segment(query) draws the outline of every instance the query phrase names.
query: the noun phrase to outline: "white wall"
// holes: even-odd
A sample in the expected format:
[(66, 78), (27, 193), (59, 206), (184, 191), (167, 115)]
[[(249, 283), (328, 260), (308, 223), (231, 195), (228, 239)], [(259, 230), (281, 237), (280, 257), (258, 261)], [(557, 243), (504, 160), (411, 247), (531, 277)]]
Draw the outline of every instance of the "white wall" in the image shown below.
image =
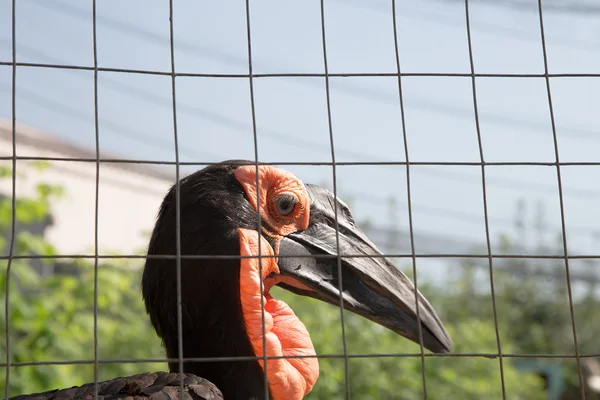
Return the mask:
[[(175, 173), (174, 166), (162, 168), (149, 167), (138, 164), (101, 163), (100, 168), (98, 228), (99, 254), (110, 254), (114, 252), (125, 254), (137, 254), (147, 246), (147, 239), (142, 233), (152, 229), (160, 203), (169, 186), (174, 182)], [(27, 177), (17, 177), (17, 196), (32, 194), (37, 182), (43, 182), (62, 185), (67, 194), (53, 206), (54, 225), (47, 229), (47, 238), (57, 249), (60, 254), (94, 254), (95, 226), (95, 190), (96, 162), (52, 161), (50, 167), (40, 173), (33, 169), (32, 161), (17, 159), (17, 174), (26, 173)], [(22, 157), (44, 157), (95, 158), (94, 149), (83, 149), (75, 147), (34, 129), (17, 124), (17, 156)], [(10, 122), (0, 121), (0, 157), (12, 156), (12, 131)], [(0, 180), (0, 193), (11, 198), (11, 179)], [(0, 160), (0, 166), (11, 167), (11, 160)], [(112, 154), (109, 158), (119, 158)]]

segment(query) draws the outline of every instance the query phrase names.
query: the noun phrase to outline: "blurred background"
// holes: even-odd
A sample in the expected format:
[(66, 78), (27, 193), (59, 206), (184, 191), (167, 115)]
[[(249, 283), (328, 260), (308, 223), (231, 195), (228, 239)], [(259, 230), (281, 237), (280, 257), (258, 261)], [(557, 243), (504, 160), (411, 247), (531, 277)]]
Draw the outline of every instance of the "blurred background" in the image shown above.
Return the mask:
[[(174, 2), (174, 49), (176, 77), (177, 133), (182, 176), (203, 167), (203, 163), (239, 158), (274, 163), (315, 163), (284, 166), (306, 182), (334, 186), (332, 163), (331, 134), (335, 152), (338, 196), (348, 203), (363, 230), (414, 279), (412, 251), (419, 285), (446, 323), (461, 357), (427, 357), (425, 361), (427, 396), (432, 399), (496, 399), (523, 399), (600, 399), (600, 342), (598, 248), (600, 241), (600, 159), (599, 113), (600, 103), (600, 5), (594, 0), (542, 0), (548, 69), (550, 84), (556, 143), (550, 111), (537, 0), (470, 0), (469, 9), (474, 71), (487, 76), (476, 77), (478, 126), (475, 115), (464, 0), (396, 1), (397, 32), (405, 122), (402, 126), (391, 1), (324, 0), (324, 14), (329, 86), (325, 82), (320, 1), (263, 1), (250, 3), (251, 52), (255, 97), (249, 95), (246, 2)], [(97, 48), (98, 72), (98, 148), (101, 159), (96, 211), (96, 151), (92, 1), (18, 0), (15, 8), (16, 84), (12, 86), (12, 1), (0, 1), (0, 230), (1, 302), (6, 301), (6, 268), (12, 221), (12, 115), (16, 117), (17, 229), (10, 295), (11, 361), (25, 365), (11, 367), (10, 395), (93, 382), (93, 365), (68, 362), (93, 359), (93, 272), (96, 237), (99, 255), (143, 254), (160, 202), (176, 176), (168, 0), (105, 0), (97, 3)], [(362, 355), (349, 360), (352, 396), (358, 399), (421, 399), (424, 395), (419, 347), (346, 312), (348, 353)], [(141, 259), (100, 259), (99, 286), (99, 357), (104, 360), (164, 358), (162, 347), (145, 316), (139, 288)], [(313, 307), (312, 301), (279, 291), (309, 328), (318, 354), (342, 354), (340, 314), (334, 307)], [(321, 377), (309, 399), (344, 398), (344, 360), (321, 359)], [(101, 379), (167, 367), (165, 363), (101, 363)], [(563, 214), (556, 164), (558, 154), (561, 164)], [(414, 251), (411, 247), (408, 205), (412, 205)], [(565, 250), (569, 257), (571, 292), (565, 274)], [(407, 192), (407, 173), (405, 161), (418, 163), (410, 166), (410, 201)], [(494, 164), (485, 167), (485, 189), (482, 180), (481, 159)], [(491, 295), (490, 268), (494, 271), (495, 303)], [(26, 365), (35, 361), (59, 361), (63, 364)], [(5, 363), (0, 369), (0, 387), (5, 386)], [(580, 363), (575, 357), (574, 331), (577, 335)], [(6, 360), (6, 342), (1, 340), (0, 357)], [(0, 312), (3, 336), (7, 320)], [(31, 255), (53, 256), (45, 259), (26, 258)]]

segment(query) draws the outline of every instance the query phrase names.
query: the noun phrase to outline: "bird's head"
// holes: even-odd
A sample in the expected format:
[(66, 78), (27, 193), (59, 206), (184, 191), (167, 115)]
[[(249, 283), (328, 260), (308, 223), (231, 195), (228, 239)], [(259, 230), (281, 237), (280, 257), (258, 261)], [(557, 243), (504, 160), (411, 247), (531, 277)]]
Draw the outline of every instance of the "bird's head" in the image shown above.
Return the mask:
[[(265, 343), (267, 356), (309, 356), (315, 354), (309, 333), (287, 304), (272, 298), (269, 291), (275, 284), (299, 295), (308, 296), (339, 307), (341, 297), (346, 308), (419, 344), (420, 323), (424, 348), (434, 352), (451, 351), (452, 342), (444, 326), (427, 300), (415, 290), (410, 280), (380, 252), (355, 223), (349, 208), (326, 189), (302, 182), (291, 173), (270, 165), (254, 165), (247, 161), (227, 161), (203, 169), (182, 179), (179, 184), (182, 323), (183, 351), (185, 357), (228, 357), (244, 355), (262, 357)], [(176, 189), (175, 184), (164, 198), (149, 246), (148, 256), (169, 256), (146, 259), (142, 285), (144, 300), (153, 325), (164, 343), (169, 357), (178, 357), (176, 256), (177, 252)], [(318, 358), (270, 359), (267, 364), (267, 377), (273, 398), (300, 399), (313, 388), (318, 376)], [(223, 388), (225, 378), (244, 379), (264, 371), (263, 359), (236, 369), (234, 361), (197, 363), (194, 370)], [(261, 390), (260, 379), (246, 382), (255, 392)], [(418, 300), (420, 318), (416, 317)], [(263, 334), (263, 314), (266, 327)]]

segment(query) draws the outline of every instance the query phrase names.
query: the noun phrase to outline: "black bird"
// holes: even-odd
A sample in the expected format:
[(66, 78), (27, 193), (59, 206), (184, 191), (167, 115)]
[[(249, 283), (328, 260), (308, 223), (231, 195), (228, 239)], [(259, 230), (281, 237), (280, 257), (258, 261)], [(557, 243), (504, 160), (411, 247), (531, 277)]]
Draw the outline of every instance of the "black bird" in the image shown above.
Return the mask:
[[(419, 344), (419, 321), (421, 326), (424, 347), (433, 352), (449, 352), (453, 344), (444, 326), (427, 300), (418, 293), (420, 322), (417, 317), (414, 287), (410, 280), (386, 258), (356, 225), (348, 207), (324, 188), (303, 183), (291, 173), (271, 165), (254, 165), (249, 161), (230, 160), (204, 168), (182, 179), (179, 186), (182, 322), (183, 358), (256, 357), (243, 360), (186, 361), (184, 365), (186, 397), (195, 399), (264, 400), (265, 380), (263, 358), (265, 342), (267, 355), (281, 357), (268, 359), (266, 372), (271, 400), (300, 400), (309, 393), (318, 380), (319, 366), (309, 333), (288, 305), (272, 297), (268, 292), (273, 285), (338, 306), (342, 295), (345, 308), (371, 320)], [(149, 245), (142, 281), (142, 294), (152, 325), (163, 342), (168, 358), (178, 358), (177, 288), (176, 261), (177, 246), (176, 223), (176, 188), (174, 184), (163, 200)], [(169, 363), (170, 373), (144, 374), (102, 382), (99, 393), (105, 398), (177, 398), (179, 363)], [(17, 397), (22, 400), (31, 400), (32, 396), (47, 399), (69, 399), (93, 396), (93, 383), (81, 387)], [(338, 254), (358, 257), (341, 259), (343, 295), (339, 291)], [(265, 324), (265, 338), (262, 323), (263, 313)], [(286, 359), (281, 356), (305, 356)], [(259, 241), (262, 260), (259, 264)]]

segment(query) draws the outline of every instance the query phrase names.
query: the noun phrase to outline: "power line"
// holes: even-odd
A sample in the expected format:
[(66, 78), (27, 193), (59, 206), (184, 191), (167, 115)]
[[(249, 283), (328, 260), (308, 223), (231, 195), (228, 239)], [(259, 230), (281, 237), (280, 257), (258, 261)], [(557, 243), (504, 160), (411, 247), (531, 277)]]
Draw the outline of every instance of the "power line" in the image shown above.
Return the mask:
[[(589, 2), (579, 0), (579, 2), (560, 0), (545, 0), (543, 7), (545, 12), (552, 12), (563, 13), (565, 12), (587, 16), (595, 14), (600, 14), (600, 7)], [(540, 12), (536, 2), (529, 2), (522, 0), (480, 0), (496, 7), (503, 6), (527, 11)], [(460, 4), (464, 4), (462, 0), (446, 0), (446, 2), (452, 2)]]
[[(130, 35), (155, 44), (170, 47), (169, 36), (163, 36), (152, 31), (126, 23), (117, 20), (97, 13), (96, 18), (97, 23), (128, 33)], [(247, 63), (247, 59), (240, 60), (240, 58), (219, 52), (215, 52), (205, 47), (178, 39), (177, 42), (177, 48), (194, 55), (199, 56), (207, 55), (210, 57), (220, 58), (230, 63), (243, 66)], [(91, 16), (85, 10), (63, 2), (54, 0), (45, 0), (41, 1), (35, 1), (34, 4), (55, 12), (59, 12), (76, 18), (87, 19)]]
[[(482, 216), (472, 213), (463, 212), (446, 208), (418, 205), (413, 206), (413, 212), (430, 216), (432, 215), (459, 220), (463, 222), (480, 225)], [(43, 107), (80, 119), (86, 120), (90, 118), (73, 109), (25, 89), (20, 89), (19, 92), (23, 92), (26, 99)], [(383, 198), (362, 193), (349, 193), (348, 196), (355, 197), (364, 202), (381, 205), (388, 204), (388, 199)], [(137, 131), (129, 132), (129, 128), (118, 125), (108, 121), (101, 120), (102, 125), (109, 125), (109, 129), (113, 129), (117, 131), (127, 130), (126, 136), (131, 136), (132, 132), (134, 140), (140, 140), (142, 135), (147, 138), (148, 135), (144, 135)], [(570, 227), (568, 232), (586, 235), (593, 234), (597, 234), (599, 231), (592, 228), (582, 227)], [(490, 221), (496, 224), (505, 226), (514, 225), (514, 221), (504, 218), (495, 218), (491, 217)], [(388, 228), (373, 226), (369, 228), (375, 232), (384, 233), (397, 232), (399, 231)], [(0, 81), (0, 87), (3, 87), (3, 91), (7, 89), (7, 85)], [(399, 201), (400, 204), (407, 206), (407, 203)]]
[[(42, 107), (83, 121), (90, 121), (92, 117), (83, 114), (78, 110), (72, 108), (64, 104), (19, 86), (18, 92), (18, 96)], [(167, 146), (172, 146), (173, 143), (160, 137), (148, 135), (126, 126), (104, 119), (99, 119), (101, 125), (121, 137), (124, 136), (139, 142), (143, 143), (148, 146), (163, 149)], [(10, 93), (12, 90), (11, 86), (4, 82), (0, 82), (0, 87), (3, 92)], [(206, 157), (212, 158), (213, 156), (209, 154), (205, 154)]]
[[(406, 106), (408, 108), (427, 111), (462, 119), (473, 120), (473, 114), (471, 110), (450, 105), (446, 103), (432, 102), (416, 96), (409, 96)], [(480, 112), (480, 117), (487, 123), (522, 129), (529, 133), (548, 134), (549, 128), (547, 124), (526, 119), (487, 112)], [(187, 54), (220, 61), (226, 64), (237, 66), (246, 66), (247, 60), (222, 51), (181, 40), (177, 40), (178, 47)], [(168, 45), (168, 40), (155, 32), (118, 21), (116, 19), (103, 16), (99, 16), (98, 22), (146, 41), (150, 41), (154, 44)], [(372, 89), (349, 84), (340, 80), (332, 80), (332, 87), (349, 94), (387, 104), (397, 104), (396, 96)], [(53, 0), (47, 0), (34, 3), (55, 11), (59, 11), (77, 18), (86, 17), (85, 11), (77, 7)], [(561, 126), (561, 136), (585, 138), (587, 140), (600, 140), (596, 132), (592, 130), (576, 127)], [(354, 3), (350, 2), (345, 4), (387, 13), (389, 11), (377, 7), (373, 8), (374, 3)], [(320, 85), (320, 82), (312, 80), (302, 80), (302, 84), (312, 86)], [(421, 18), (429, 21), (440, 23), (439, 19)], [(485, 26), (490, 24), (483, 22), (478, 22), (478, 24)], [(592, 42), (597, 45), (596, 50), (600, 48), (600, 43)], [(313, 146), (314, 142), (302, 144)], [(500, 28), (502, 26), (491, 24), (496, 28)], [(56, 5), (53, 9), (48, 3)], [(512, 33), (508, 28), (504, 28), (507, 32)], [(555, 37), (558, 41), (561, 37)]]
[[(514, 38), (519, 40), (540, 43), (539, 29), (530, 32), (518, 27), (511, 27), (471, 17), (470, 15), (470, 19), (472, 31), (479, 31), (497, 36)], [(426, 13), (414, 8), (411, 10), (404, 7), (401, 12), (403, 16), (410, 15), (411, 18), (427, 22), (466, 29), (464, 18), (455, 19), (447, 18), (451, 15), (445, 13), (441, 13), (434, 10), (428, 9)], [(549, 46), (564, 47), (570, 49), (577, 48), (583, 50), (597, 51), (600, 47), (600, 42), (596, 41), (586, 40), (555, 35), (546, 35)], [(368, 2), (347, 0), (331, 0), (343, 5), (375, 12), (389, 14), (389, 5), (385, 2), (374, 0)], [(464, 6), (464, 0), (456, 0), (459, 5)], [(499, 1), (493, 0), (488, 3), (495, 5)], [(530, 33), (536, 36), (536, 40), (531, 36), (526, 36)], [(445, 2), (438, 0), (431, 0), (431, 2)], [(537, 2), (535, 8), (537, 12)], [(445, 0), (446, 4), (450, 1)]]
[[(250, 128), (250, 124), (239, 121), (225, 115), (199, 107), (181, 103), (178, 107), (178, 111), (197, 118), (202, 118), (219, 125), (224, 126), (243, 132), (247, 132)], [(295, 136), (286, 135), (276, 131), (269, 129), (260, 128), (259, 138), (267, 138), (286, 145), (296, 149), (300, 148), (318, 153), (326, 154), (327, 150), (314, 141)], [(135, 86), (103, 77), (102, 80), (112, 84), (102, 86), (109, 87), (113, 90), (126, 95), (137, 97), (151, 103), (165, 107), (169, 106), (169, 102), (161, 96)], [(373, 158), (378, 160), (392, 161), (388, 159), (385, 159), (362, 152), (356, 152), (348, 149), (340, 148), (340, 152), (356, 159)]]
[[(540, 192), (544, 192), (555, 195), (558, 194), (558, 187), (553, 185), (531, 182), (525, 182), (512, 179), (490, 176), (488, 186), (499, 186), (511, 189), (519, 189), (532, 190)], [(420, 168), (415, 168), (413, 172), (434, 175), (450, 180), (461, 182), (466, 182), (479, 179), (479, 176), (472, 174), (453, 171), (451, 172), (446, 169), (437, 169), (433, 170)], [(580, 199), (595, 199), (600, 196), (600, 191), (566, 186), (563, 191), (570, 193), (564, 193), (564, 195), (576, 197)]]
[[(99, 85), (108, 87), (123, 94), (140, 99), (164, 107), (170, 107), (170, 101), (150, 91), (103, 76)], [(249, 125), (219, 113), (206, 110), (202, 108), (182, 103), (179, 107), (179, 111), (196, 118), (200, 117), (221, 125), (244, 132), (250, 129)], [(261, 130), (261, 134), (273, 140), (278, 141), (295, 148), (299, 147), (324, 154), (327, 150), (321, 147), (317, 143), (310, 140), (288, 136), (272, 130)], [(535, 183), (527, 183), (516, 180), (504, 178), (495, 178), (489, 184), (493, 186), (501, 186), (511, 189), (533, 189), (556, 195), (556, 186)], [(413, 172), (432, 175), (470, 184), (479, 184), (479, 178), (474, 175), (445, 170), (426, 168), (413, 169)], [(110, 121), (102, 120), (103, 125), (109, 126), (113, 129), (126, 131), (128, 136), (135, 140), (141, 141), (148, 145), (147, 139), (157, 140), (161, 146), (152, 146), (162, 149), (169, 141), (154, 136), (150, 136)], [(580, 198), (594, 198), (600, 195), (600, 191), (570, 187), (566, 187), (567, 196), (576, 196)], [(211, 153), (186, 150), (182, 154), (191, 158), (219, 158)], [(50, 61), (59, 61), (43, 52), (25, 45), (19, 45), (18, 48), (24, 49)], [(51, 100), (46, 99), (30, 91), (30, 99), (36, 98), (37, 104), (49, 104), (56, 110), (56, 104), (50, 104)], [(361, 159), (365, 154), (341, 148), (341, 152)], [(72, 116), (79, 112), (70, 108), (67, 113)], [(379, 160), (386, 160), (379, 157), (369, 156)], [(75, 117), (81, 119), (81, 114)]]
[[(413, 212), (419, 213), (425, 215), (436, 215), (441, 217), (454, 219), (473, 224), (481, 224), (481, 220), (482, 216), (474, 213), (468, 213), (446, 208), (420, 205), (413, 205)], [(83, 115), (78, 111), (26, 89), (19, 89), (19, 97), (24, 93), (24, 98), (45, 108), (82, 120), (89, 120), (88, 116)], [(107, 125), (116, 132), (125, 130), (125, 135), (135, 140), (141, 140), (153, 146), (152, 142), (146, 142), (149, 136), (135, 130), (131, 131), (130, 128), (101, 119), (101, 125)], [(389, 199), (364, 193), (348, 193), (347, 197), (354, 197), (364, 202), (378, 205), (380, 206), (389, 204)], [(570, 227), (569, 231), (576, 232), (580, 234), (585, 234), (596, 233), (599, 231), (592, 228), (582, 227)], [(507, 226), (514, 225), (514, 221), (506, 218), (498, 218), (490, 217), (490, 221), (495, 224)], [(9, 87), (0, 81), (0, 86), (5, 92)], [(380, 232), (387, 231), (390, 229), (373, 227)], [(407, 206), (407, 203), (399, 200), (398, 203)], [(164, 144), (172, 144), (162, 140)], [(156, 139), (153, 135), (149, 137)], [(198, 156), (195, 152), (193, 156)], [(191, 152), (188, 156), (192, 156)], [(159, 143), (153, 142), (158, 145)]]
[[(454, 219), (473, 224), (480, 224), (482, 216), (472, 213), (463, 212), (446, 208), (419, 205), (415, 205), (413, 209), (414, 212), (426, 215), (436, 215), (441, 217)], [(73, 109), (25, 89), (20, 89), (26, 99), (32, 102), (54, 111), (80, 119), (86, 120), (90, 118)], [(388, 204), (388, 199), (363, 193), (349, 193), (348, 196), (357, 198), (364, 202), (380, 205)], [(108, 121), (108, 124), (102, 119), (102, 125), (107, 124), (109, 128), (119, 132), (125, 130), (128, 137), (132, 132), (134, 140), (147, 139), (148, 135), (144, 135), (137, 131), (129, 132), (129, 128), (118, 125)], [(582, 234), (597, 233), (598, 231), (591, 228), (581, 227), (570, 227), (569, 231), (577, 232)], [(491, 217), (490, 221), (496, 224), (505, 226), (514, 225), (514, 221), (504, 218), (495, 218)], [(8, 86), (1, 82), (0, 85), (5, 91)], [(382, 231), (386, 228), (378, 228), (374, 227), (373, 229)], [(398, 201), (406, 206), (406, 202)]]
[[(167, 101), (149, 91), (116, 81), (106, 77), (100, 84), (105, 87), (104, 81), (113, 83), (112, 88), (122, 93), (143, 99), (162, 106), (167, 106)], [(199, 116), (209, 118), (214, 122), (223, 124), (244, 131), (248, 128), (242, 123), (216, 113), (212, 114), (201, 108), (182, 104), (179, 110), (195, 117)], [(121, 125), (108, 121), (102, 120), (102, 124), (116, 130), (125, 131), (127, 136), (135, 140), (141, 141), (148, 145), (147, 139), (156, 140), (156, 148), (161, 148), (169, 142), (155, 136), (150, 136)], [(502, 179), (494, 179), (493, 185), (506, 187), (511, 189), (522, 188), (528, 189), (535, 188), (540, 191), (555, 194), (557, 189), (549, 185), (526, 183), (504, 178)], [(76, 110), (56, 104), (50, 100), (32, 92), (27, 92), (29, 100), (46, 107), (82, 119), (88, 119)], [(478, 178), (470, 174), (428, 169), (414, 169), (413, 172), (428, 174), (471, 184), (475, 182)], [(567, 188), (568, 194), (582, 198), (588, 198), (598, 196), (599, 192), (585, 189), (573, 188)], [(185, 155), (191, 157), (217, 157), (213, 154), (196, 152), (184, 151)], [(42, 52), (23, 45), (21, 47), (35, 53), (40, 56), (51, 59), (53, 58)], [(306, 145), (310, 145), (314, 149), (315, 143), (307, 141)], [(287, 138), (279, 133), (279, 140)], [(454, 213), (449, 208), (446, 213)], [(288, 145), (296, 146), (295, 142)], [(475, 214), (471, 216), (478, 218)]]
[[(135, 97), (162, 107), (170, 108), (170, 101), (150, 91), (103, 76), (101, 80), (100, 85), (130, 96)], [(181, 103), (178, 110), (195, 118), (203, 118), (218, 124), (226, 126), (244, 132), (250, 129), (249, 125), (218, 113), (206, 110), (202, 108)], [(327, 151), (316, 143), (307, 139), (293, 138), (275, 131), (261, 129), (261, 136), (265, 136), (293, 147), (299, 147), (322, 153)], [(556, 195), (556, 187), (538, 183), (527, 183), (516, 180), (504, 178), (494, 178), (491, 183), (494, 186), (500, 186), (511, 189), (532, 189)], [(479, 177), (471, 174), (430, 168), (416, 168), (413, 172), (441, 177), (457, 181), (472, 184), (476, 181), (478, 185)], [(588, 198), (600, 196), (600, 191), (570, 187), (566, 187), (567, 194), (581, 198)], [(187, 157), (210, 157), (218, 158), (212, 153), (201, 153), (194, 151), (188, 150), (183, 154)], [(52, 60), (52, 57), (42, 52), (23, 45), (18, 47), (30, 50), (40, 56)], [(365, 155), (340, 147), (340, 152), (359, 158)], [(149, 136), (136, 131), (134, 137), (145, 142)], [(163, 144), (167, 142), (161, 139)], [(71, 113), (77, 112), (72, 109)], [(157, 138), (152, 135), (152, 139)]]
[[(413, 205), (412, 212), (429, 216), (437, 216), (451, 219), (475, 225), (482, 225), (484, 216), (479, 214), (441, 207), (425, 205)], [(379, 207), (384, 206), (389, 206), (389, 198), (385, 198), (364, 193), (345, 192), (345, 197), (359, 199), (363, 202), (372, 204)], [(568, 231), (579, 235), (589, 235), (600, 234), (600, 228), (595, 228), (580, 226), (569, 226)], [(515, 226), (515, 219), (490, 216), (488, 219), (492, 224), (502, 226)], [(407, 202), (401, 200), (395, 199), (396, 203), (403, 208), (407, 207)], [(550, 226), (546, 229), (551, 230), (560, 231), (562, 228), (555, 226)], [(385, 228), (387, 232), (392, 228)]]
[[(162, 107), (167, 108), (171, 108), (171, 102), (165, 98), (150, 91), (142, 89), (133, 85), (102, 76), (100, 86), (108, 88), (131, 97), (137, 98)], [(250, 126), (247, 124), (224, 115), (217, 112), (207, 110), (203, 108), (182, 103), (178, 107), (178, 111), (196, 118), (202, 118), (222, 126), (228, 127), (241, 132), (247, 132)], [(329, 154), (328, 150), (323, 148), (316, 142), (302, 138), (296, 136), (292, 137), (273, 130), (260, 128), (260, 136), (289, 146), (295, 148), (300, 148), (323, 154)], [(348, 149), (340, 148), (339, 152), (358, 159), (362, 159), (366, 156), (381, 161), (392, 161), (392, 160), (354, 151)], [(18, 44), (18, 49), (24, 49), (38, 56), (51, 62), (56, 62), (57, 60), (43, 52), (25, 45)], [(136, 136), (138, 140), (146, 141), (143, 136), (148, 136), (138, 132)], [(196, 153), (196, 157), (200, 154), (206, 157), (210, 153)], [(185, 156), (193, 159), (189, 151)], [(216, 155), (212, 154), (211, 157), (218, 158)], [(5, 38), (0, 38), (0, 41), (5, 41)]]
[[(473, 120), (474, 116), (472, 111), (446, 103), (437, 103), (414, 96), (409, 96), (405, 107), (423, 111), (428, 111), (461, 119)], [(549, 129), (548, 125), (540, 122), (532, 121), (528, 119), (513, 117), (482, 111), (479, 112), (480, 118), (486, 123), (492, 123), (496, 125), (520, 128), (530, 133), (549, 135)], [(334, 80), (332, 86), (349, 94), (360, 94), (361, 97), (367, 98), (381, 103), (390, 104), (397, 102), (395, 95), (385, 93), (380, 91), (354, 85), (350, 85), (340, 80)], [(561, 136), (576, 138), (583, 138), (587, 140), (600, 140), (596, 131), (581, 128), (561, 126)]]
[[(202, 117), (215, 123), (242, 131), (249, 129), (248, 125), (224, 115), (186, 104), (181, 104), (180, 110), (194, 117)], [(112, 89), (127, 95), (140, 98), (155, 104), (165, 107), (169, 106), (171, 102), (149, 91), (104, 77), (103, 81), (111, 82)], [(260, 135), (293, 147), (299, 147), (324, 154), (327, 150), (321, 147), (315, 142), (297, 137), (291, 138), (287, 135), (271, 130), (262, 130)], [(341, 86), (345, 92), (357, 94), (357, 88), (361, 96), (367, 98), (388, 103), (395, 103), (397, 99), (393, 95), (388, 96), (384, 93), (367, 88), (359, 88), (337, 83), (333, 86)], [(422, 103), (416, 107), (407, 104), (407, 108), (414, 108), (442, 113), (455, 116), (461, 113), (463, 117), (472, 119), (472, 112), (444, 104)], [(479, 116), (493, 119), (496, 123), (521, 126), (528, 125), (530, 129), (547, 132), (547, 127), (537, 123), (522, 119), (508, 118), (482, 112)], [(590, 139), (600, 140), (599, 136), (595, 132), (574, 128), (568, 128), (576, 135)], [(24, 45), (18, 45), (47, 59), (57, 61), (43, 52)], [(599, 196), (600, 192), (569, 188), (569, 192), (580, 193), (584, 196), (590, 194)], [(359, 159), (366, 155), (362, 152), (356, 152), (341, 148), (341, 152)], [(533, 186), (541, 188), (540, 190), (555, 193), (555, 187), (537, 184)], [(532, 186), (515, 180), (517, 186), (531, 188)], [(439, 176), (439, 172), (421, 170), (420, 172)], [(456, 177), (456, 174), (445, 171), (445, 176), (455, 175), (453, 180), (464, 181)], [(368, 155), (377, 160), (390, 161), (380, 157)], [(137, 31), (132, 27), (127, 25), (127, 31)], [(515, 187), (510, 183), (506, 183), (501, 186), (510, 187)], [(503, 179), (502, 182), (512, 182), (512, 180)]]
[[(109, 17), (98, 15), (97, 21), (105, 25), (130, 34), (141, 39), (165, 46), (169, 45), (168, 38), (151, 31)], [(481, 20), (469, 18), (474, 24), (472, 29), (503, 37), (510, 37), (525, 41), (534, 41), (533, 37), (525, 36), (529, 32), (521, 29)], [(243, 66), (247, 60), (204, 46), (178, 39), (177, 46), (183, 51), (196, 56), (205, 56), (217, 58), (226, 63)], [(465, 28), (464, 20), (447, 19), (449, 15), (431, 10), (419, 15), (421, 10), (415, 8), (409, 9), (404, 7), (401, 12), (406, 16), (408, 10), (411, 18), (443, 25)], [(554, 35), (546, 35), (546, 39), (552, 39), (550, 44), (571, 49), (577, 47), (586, 50), (597, 51), (600, 47), (600, 41), (590, 41)], [(36, 6), (41, 6), (53, 11), (59, 9), (66, 14), (79, 18), (89, 18), (90, 16), (85, 10), (63, 2), (54, 0), (35, 1)], [(390, 12), (387, 2), (373, 0), (366, 2), (333, 0), (340, 4), (386, 14)], [(537, 29), (534, 34), (539, 35)]]

